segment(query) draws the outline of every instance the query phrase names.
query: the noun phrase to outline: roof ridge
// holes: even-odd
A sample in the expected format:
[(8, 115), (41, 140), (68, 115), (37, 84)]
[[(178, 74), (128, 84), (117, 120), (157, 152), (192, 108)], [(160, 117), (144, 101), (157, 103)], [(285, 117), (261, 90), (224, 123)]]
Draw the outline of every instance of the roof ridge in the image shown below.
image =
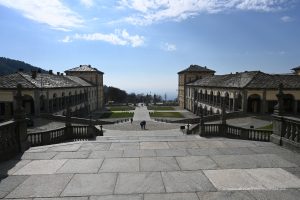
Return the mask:
[(16, 73), (18, 74), (23, 78), (35, 88), (39, 88), (29, 80), (22, 74), (24, 73), (18, 72)]
[(252, 83), (258, 74), (267, 74), (260, 71), (255, 71), (254, 70), (255, 74), (251, 79), (243, 88), (247, 88), (248, 86), (248, 84), (249, 86), (251, 82)]

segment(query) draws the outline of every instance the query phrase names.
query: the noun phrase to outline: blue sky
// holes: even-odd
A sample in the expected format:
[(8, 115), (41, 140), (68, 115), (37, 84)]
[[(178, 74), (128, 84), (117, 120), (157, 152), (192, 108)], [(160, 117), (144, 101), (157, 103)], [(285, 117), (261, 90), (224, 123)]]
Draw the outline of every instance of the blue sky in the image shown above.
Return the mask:
[(168, 97), (175, 98), (177, 91), (177, 72), (187, 67), (191, 64), (196, 64), (214, 69), (219, 74), (249, 70), (259, 70), (271, 73), (288, 73), (292, 68), (300, 65), (300, 1), (296, 0), (0, 0), (0, 56), (22, 60), (36, 66), (60, 72), (84, 64), (90, 64), (105, 73), (104, 84), (121, 88), (129, 92), (158, 93), (162, 94), (167, 93)]

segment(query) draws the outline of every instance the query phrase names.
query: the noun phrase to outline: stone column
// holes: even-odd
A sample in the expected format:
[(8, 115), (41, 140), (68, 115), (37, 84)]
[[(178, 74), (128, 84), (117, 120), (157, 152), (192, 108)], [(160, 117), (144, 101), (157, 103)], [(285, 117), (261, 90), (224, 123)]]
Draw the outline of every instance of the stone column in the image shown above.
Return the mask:
[(261, 106), (261, 113), (264, 114), (266, 113), (266, 106), (267, 108), (266, 104), (267, 106), (266, 99), (266, 89), (264, 89), (263, 92), (263, 94)]
[(242, 111), (245, 113), (247, 113), (248, 103), (247, 105), (248, 102), (247, 93), (246, 89), (244, 92), (243, 90), (242, 101)]
[(280, 116), (282, 116), (284, 114), (283, 105), (283, 95), (284, 97), (283, 89), (283, 85), (281, 82), (279, 85), (278, 94), (276, 95), (278, 99), (278, 102), (274, 109), (274, 114)]
[(22, 106), (22, 98), (23, 100), (22, 93), (22, 86), (23, 85), (19, 84), (17, 86), (17, 93), (15, 97), (16, 102), (16, 106), (14, 118), (16, 122), (16, 132), (18, 140), (19, 146), (19, 152), (23, 152), (27, 150), (28, 149), (30, 145), (27, 139), (27, 129), (26, 114), (24, 109)]
[(4, 110), (5, 108), (4, 112), (5, 111), (4, 115), (4, 119), (7, 120), (11, 119), (12, 118), (12, 114), (11, 109), (9, 102), (5, 102), (4, 104), (5, 106)]
[(36, 90), (35, 92), (34, 90), (34, 99), (33, 97), (34, 105), (35, 115), (38, 116), (40, 115), (40, 92)]

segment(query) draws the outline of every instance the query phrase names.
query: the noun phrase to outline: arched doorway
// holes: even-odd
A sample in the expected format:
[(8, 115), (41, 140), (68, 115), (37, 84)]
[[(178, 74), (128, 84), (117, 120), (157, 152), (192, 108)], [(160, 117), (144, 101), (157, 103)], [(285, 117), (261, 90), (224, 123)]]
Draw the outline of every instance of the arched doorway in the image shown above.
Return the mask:
[(41, 113), (46, 112), (46, 101), (45, 103), (46, 100), (45, 95), (41, 95), (40, 98), (40, 111)]
[(255, 94), (251, 95), (248, 98), (248, 107), (247, 112), (254, 113), (260, 113), (261, 101), (261, 99), (259, 95)]
[(283, 108), (285, 113), (293, 113), (294, 111), (294, 104), (295, 106), (294, 100), (294, 96), (291, 94), (284, 94), (283, 99)]
[(238, 94), (236, 101), (237, 101), (236, 104), (237, 107), (235, 108), (238, 110), (242, 110), (242, 95), (240, 94)]
[(22, 102), (25, 111), (27, 115), (34, 115), (35, 111), (34, 105), (34, 101), (32, 97), (28, 95), (24, 95), (23, 98), (23, 104)]

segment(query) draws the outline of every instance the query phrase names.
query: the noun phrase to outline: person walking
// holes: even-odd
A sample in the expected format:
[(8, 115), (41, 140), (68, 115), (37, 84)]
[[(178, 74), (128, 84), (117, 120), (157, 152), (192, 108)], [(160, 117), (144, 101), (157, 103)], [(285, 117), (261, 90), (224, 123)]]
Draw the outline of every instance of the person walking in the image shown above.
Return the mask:
[(133, 122), (133, 118), (130, 119), (132, 125)]
[(143, 129), (143, 121), (140, 122), (141, 129)]

